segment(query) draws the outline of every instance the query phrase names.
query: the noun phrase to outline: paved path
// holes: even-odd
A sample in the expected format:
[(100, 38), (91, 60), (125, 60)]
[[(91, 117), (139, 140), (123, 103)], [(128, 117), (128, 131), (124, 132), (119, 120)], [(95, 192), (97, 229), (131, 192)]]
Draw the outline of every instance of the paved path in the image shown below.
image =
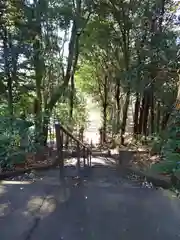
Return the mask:
[[(173, 240), (180, 239), (180, 202), (168, 191), (144, 188), (141, 187), (139, 183), (120, 177), (118, 173), (115, 169), (112, 160), (111, 167), (108, 166), (107, 159), (99, 158), (98, 163), (105, 165), (100, 167), (95, 166), (85, 174), (81, 182), (74, 177), (76, 174), (72, 166), (71, 177), (66, 178), (66, 184), (64, 189), (59, 182), (59, 170), (57, 169), (39, 173), (35, 182), (30, 184), (26, 181), (23, 185), (16, 182), (5, 182), (0, 185), (0, 240), (58, 240), (62, 239), (67, 240), (121, 240), (132, 240), (136, 239), (145, 240)], [(93, 163), (97, 162), (95, 158)]]

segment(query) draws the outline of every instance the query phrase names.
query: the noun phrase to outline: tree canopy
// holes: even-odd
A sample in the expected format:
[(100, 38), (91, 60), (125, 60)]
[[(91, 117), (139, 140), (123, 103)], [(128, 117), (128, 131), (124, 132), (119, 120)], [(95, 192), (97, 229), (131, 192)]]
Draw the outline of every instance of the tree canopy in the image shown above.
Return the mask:
[[(3, 0), (0, 5), (0, 102), (0, 116), (9, 118), (11, 124), (15, 118), (33, 122), (34, 126), (35, 141), (46, 145), (48, 133), (48, 127), (54, 117), (72, 129), (86, 125), (87, 118), (86, 99), (91, 95), (99, 104), (102, 114), (102, 123), (103, 141), (107, 143), (109, 136), (120, 135), (121, 144), (125, 144), (125, 138), (130, 106), (133, 110), (133, 127), (132, 132), (135, 139), (144, 136), (145, 138), (159, 136), (167, 126), (173, 112), (173, 108), (179, 100), (179, 51), (179, 19), (176, 15), (180, 3), (170, 0), (130, 1), (120, 0), (24, 0), (15, 1), (11, 0)], [(176, 111), (176, 117), (180, 111)], [(11, 134), (13, 129), (9, 127)]]

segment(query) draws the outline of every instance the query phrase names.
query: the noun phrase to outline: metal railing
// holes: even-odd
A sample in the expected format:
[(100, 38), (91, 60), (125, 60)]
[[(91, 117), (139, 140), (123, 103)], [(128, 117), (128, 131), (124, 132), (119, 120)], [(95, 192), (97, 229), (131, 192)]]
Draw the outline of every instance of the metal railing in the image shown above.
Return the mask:
[[(89, 167), (91, 166), (91, 162), (92, 152), (91, 147), (90, 147), (81, 141), (63, 126), (59, 123), (56, 123), (55, 126), (56, 143), (57, 155), (57, 162), (56, 162), (60, 169), (60, 174), (61, 172), (63, 176), (63, 172), (65, 160), (66, 156), (74, 157), (77, 158), (76, 165), (76, 166), (79, 172), (81, 168)], [(68, 138), (68, 142), (67, 144), (67, 140)]]

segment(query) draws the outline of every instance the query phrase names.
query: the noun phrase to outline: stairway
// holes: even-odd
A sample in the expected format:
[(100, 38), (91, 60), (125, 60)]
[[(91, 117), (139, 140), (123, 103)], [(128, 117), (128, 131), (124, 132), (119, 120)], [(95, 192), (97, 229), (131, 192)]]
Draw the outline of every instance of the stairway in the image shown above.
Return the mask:
[[(0, 240), (47, 240), (51, 239), (56, 240), (107, 240), (111, 239), (116, 240), (122, 239), (127, 240), (141, 239), (142, 240), (178, 240), (180, 235), (180, 204), (177, 198), (170, 196), (172, 193), (162, 190), (158, 190), (151, 188), (144, 188), (141, 182), (137, 179), (130, 178), (123, 170), (119, 168), (116, 161), (100, 152), (99, 156), (95, 155), (88, 146), (85, 145), (77, 139), (63, 127), (60, 124), (56, 126), (56, 137), (57, 151), (59, 166), (51, 170), (38, 172), (34, 181), (17, 184), (10, 181), (3, 184), (2, 182), (0, 188)], [(76, 155), (74, 158), (72, 156), (65, 158), (64, 155), (63, 135), (68, 135), (75, 144), (77, 148)], [(97, 129), (95, 123), (94, 118), (86, 134), (96, 133)]]
[(101, 125), (101, 114), (99, 109), (96, 103), (95, 104), (91, 98), (90, 98), (87, 103), (88, 107), (88, 125), (86, 129), (85, 128), (84, 137), (85, 141), (89, 143), (89, 145), (92, 141), (93, 145), (94, 145), (98, 144), (99, 140), (99, 129)]
[(64, 181), (59, 181), (59, 169), (54, 169), (38, 173), (36, 179), (30, 184), (26, 183), (19, 185), (10, 183), (7, 185), (1, 185), (0, 210), (0, 218), (1, 222), (0, 227), (0, 240), (11, 240), (15, 239), (22, 240), (89, 240), (93, 239), (98, 240), (107, 240), (111, 239), (116, 240), (122, 239), (127, 240), (141, 239), (142, 240), (178, 240), (180, 235), (179, 220), (180, 222), (180, 204), (177, 198), (171, 197), (171, 193), (163, 190), (144, 188), (139, 181), (123, 177), (121, 172), (117, 171), (112, 159), (100, 157), (96, 158), (92, 158), (92, 165), (87, 175), (83, 174), (80, 178), (69, 174), (65, 176)]

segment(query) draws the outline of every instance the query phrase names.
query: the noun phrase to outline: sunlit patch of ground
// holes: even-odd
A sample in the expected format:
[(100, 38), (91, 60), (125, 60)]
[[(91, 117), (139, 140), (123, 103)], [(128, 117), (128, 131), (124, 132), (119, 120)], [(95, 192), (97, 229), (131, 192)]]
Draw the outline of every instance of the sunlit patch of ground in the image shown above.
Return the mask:
[(41, 196), (34, 196), (28, 201), (27, 206), (27, 210), (29, 213), (33, 213), (37, 211), (43, 203), (43, 197)]
[(116, 164), (116, 161), (115, 160), (111, 158), (98, 157), (96, 158), (92, 158), (91, 165), (93, 166), (98, 165), (107, 166), (111, 165)]
[[(115, 160), (111, 158), (99, 157), (93, 157), (91, 160), (91, 166), (100, 165), (105, 166), (112, 165), (116, 164), (116, 161)], [(77, 164), (77, 158), (73, 158), (65, 160), (65, 166), (76, 166)], [(83, 166), (83, 158), (80, 158), (80, 162)]]
[(6, 187), (2, 185), (0, 185), (0, 197), (6, 193), (7, 191)]
[(4, 217), (9, 214), (10, 210), (10, 202), (6, 203), (0, 204), (0, 217)]
[(28, 185), (32, 183), (32, 181), (16, 181), (12, 180), (14, 181), (9, 180), (9, 181), (4, 180), (0, 182), (2, 183), (0, 184), (5, 185)]
[[(4, 217), (10, 213), (11, 209), (11, 205), (10, 201), (7, 201), (3, 203), (0, 203), (0, 217)], [(4, 196), (7, 192), (8, 191), (6, 186), (0, 185), (0, 198)]]
[(70, 159), (66, 159), (65, 162), (65, 166), (76, 166), (77, 162), (77, 158), (72, 158)]
[(52, 197), (50, 194), (50, 196), (46, 196), (46, 198), (45, 198), (41, 196), (34, 196), (29, 200), (27, 204), (27, 208), (24, 212), (23, 214), (26, 216), (33, 215), (43, 218), (48, 216), (50, 214), (55, 211), (56, 207), (56, 202), (53, 195)]

